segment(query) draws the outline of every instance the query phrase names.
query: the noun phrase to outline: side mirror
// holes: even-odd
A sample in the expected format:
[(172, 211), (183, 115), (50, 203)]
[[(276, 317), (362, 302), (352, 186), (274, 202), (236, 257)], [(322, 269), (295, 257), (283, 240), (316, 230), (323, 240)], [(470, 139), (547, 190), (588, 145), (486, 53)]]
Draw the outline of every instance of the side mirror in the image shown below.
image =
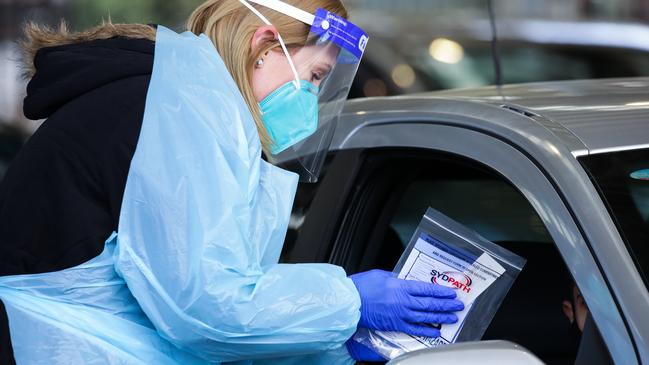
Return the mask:
[(543, 365), (545, 364), (528, 350), (521, 346), (508, 341), (496, 340), (492, 341), (483, 341), (452, 344), (439, 347), (411, 352), (398, 357), (389, 362), (388, 365), (422, 365), (434, 364), (441, 365), (445, 364), (462, 365), (472, 365), (476, 364), (487, 365)]

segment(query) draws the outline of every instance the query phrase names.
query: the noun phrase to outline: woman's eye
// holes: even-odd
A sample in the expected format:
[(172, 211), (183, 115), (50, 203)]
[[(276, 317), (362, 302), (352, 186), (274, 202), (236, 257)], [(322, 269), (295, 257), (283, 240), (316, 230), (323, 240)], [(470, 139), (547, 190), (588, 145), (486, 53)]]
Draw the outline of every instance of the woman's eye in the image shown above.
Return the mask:
[(323, 78), (321, 74), (316, 73), (312, 73), (312, 80), (321, 81)]

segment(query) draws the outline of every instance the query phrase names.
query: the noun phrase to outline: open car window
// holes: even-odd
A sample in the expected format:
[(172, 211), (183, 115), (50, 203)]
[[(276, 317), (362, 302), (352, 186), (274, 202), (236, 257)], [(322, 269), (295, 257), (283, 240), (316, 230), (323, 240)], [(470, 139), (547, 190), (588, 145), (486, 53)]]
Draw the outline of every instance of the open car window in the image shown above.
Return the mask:
[(346, 253), (333, 254), (333, 262), (344, 265), (350, 273), (378, 268), (392, 271), (421, 218), (429, 206), (477, 232), (487, 239), (527, 259), (526, 265), (506, 297), (483, 338), (508, 340), (524, 346), (548, 364), (574, 364), (580, 338), (563, 312), (563, 301), (571, 298), (574, 283), (551, 237), (541, 219), (524, 196), (503, 176), (486, 166), (462, 157), (442, 153), (390, 150), (376, 151), (366, 158), (363, 171), (359, 175), (345, 215), (346, 220), (354, 223), (342, 228), (336, 240), (350, 242)]

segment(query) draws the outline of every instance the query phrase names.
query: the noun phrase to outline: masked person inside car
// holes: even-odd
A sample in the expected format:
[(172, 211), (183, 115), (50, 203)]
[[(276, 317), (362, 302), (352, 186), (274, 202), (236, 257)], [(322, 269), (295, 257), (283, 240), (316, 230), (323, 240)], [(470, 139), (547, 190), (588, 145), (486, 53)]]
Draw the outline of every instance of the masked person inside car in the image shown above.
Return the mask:
[[(452, 290), (428, 283), (399, 280), (385, 271), (368, 271), (348, 277), (342, 268), (327, 264), (278, 264), (298, 180), (316, 180), (339, 115), (369, 37), (347, 19), (347, 12), (339, 0), (209, 0), (192, 12), (186, 33), (178, 34), (162, 26), (108, 23), (80, 33), (29, 25), (24, 45), (32, 71), (23, 108), (29, 119), (46, 119), (12, 163), (0, 188), (0, 300), (0, 362), (24, 364), (118, 363), (123, 364), (193, 364), (229, 362), (334, 364), (380, 359), (375, 353), (350, 340), (359, 327), (437, 337), (440, 331), (426, 324), (456, 322), (455, 311), (464, 309)], [(290, 172), (274, 165), (279, 161), (295, 161), (300, 171)]]

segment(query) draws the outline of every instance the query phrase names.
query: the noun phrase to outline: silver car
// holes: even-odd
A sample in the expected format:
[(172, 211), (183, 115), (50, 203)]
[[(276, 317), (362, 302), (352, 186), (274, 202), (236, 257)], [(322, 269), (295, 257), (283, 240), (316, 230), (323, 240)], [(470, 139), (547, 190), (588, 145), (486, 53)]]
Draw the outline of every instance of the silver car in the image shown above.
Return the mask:
[[(398, 364), (443, 363), (488, 363), (511, 364), (544, 362), (550, 364), (582, 363), (649, 364), (649, 131), (649, 78), (632, 78), (526, 84), (451, 91), (396, 97), (350, 100), (333, 138), (333, 151), (326, 164), (324, 177), (316, 184), (300, 185), (283, 254), (284, 262), (330, 262), (343, 266), (349, 274), (373, 268), (392, 269), (428, 205), (528, 260), (482, 340), (509, 340), (469, 343), (406, 356), (392, 361)], [(586, 303), (589, 315), (581, 335), (574, 333), (563, 307), (576, 285)]]

